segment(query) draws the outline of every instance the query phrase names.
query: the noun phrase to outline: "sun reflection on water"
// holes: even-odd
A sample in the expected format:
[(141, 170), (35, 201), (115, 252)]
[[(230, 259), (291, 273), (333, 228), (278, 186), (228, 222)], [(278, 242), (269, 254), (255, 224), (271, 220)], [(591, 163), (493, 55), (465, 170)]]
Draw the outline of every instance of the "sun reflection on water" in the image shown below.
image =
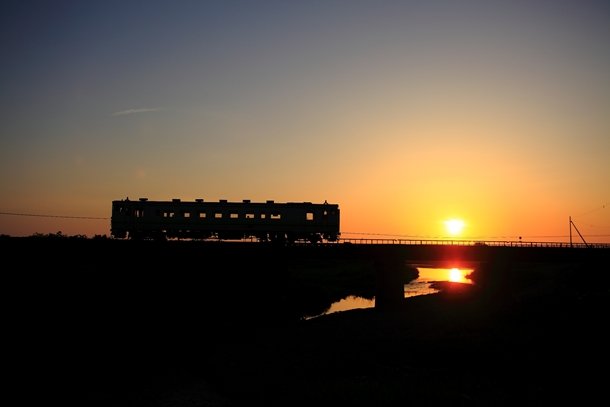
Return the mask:
[(458, 268), (452, 268), (449, 270), (449, 274), (448, 281), (455, 282), (468, 283), (468, 282), (472, 283), (471, 279), (466, 278), (465, 275), (464, 270), (462, 270)]
[(417, 267), (420, 276), (415, 281), (423, 282), (444, 281), (467, 283), (471, 284), (474, 282), (468, 277), (474, 270), (471, 268), (457, 268), (459, 267), (442, 268)]
[(417, 267), (419, 274), (418, 278), (410, 282), (404, 286), (405, 297), (411, 297), (436, 293), (440, 290), (431, 287), (431, 283), (445, 281), (468, 284), (474, 284), (473, 280), (468, 277), (475, 270), (471, 268), (463, 268), (453, 267), (447, 268), (425, 267)]
[[(468, 284), (474, 284), (473, 280), (468, 277), (474, 270), (473, 268), (453, 267), (448, 268), (422, 267), (416, 267), (420, 275), (416, 279), (404, 285), (404, 294), (405, 298), (409, 297), (432, 294), (440, 291), (431, 287), (431, 283), (445, 281)], [(368, 299), (356, 296), (350, 296), (332, 304), (328, 310), (321, 315), (361, 308), (370, 308), (375, 306), (375, 299)], [(317, 316), (306, 317), (305, 319), (315, 318)]]

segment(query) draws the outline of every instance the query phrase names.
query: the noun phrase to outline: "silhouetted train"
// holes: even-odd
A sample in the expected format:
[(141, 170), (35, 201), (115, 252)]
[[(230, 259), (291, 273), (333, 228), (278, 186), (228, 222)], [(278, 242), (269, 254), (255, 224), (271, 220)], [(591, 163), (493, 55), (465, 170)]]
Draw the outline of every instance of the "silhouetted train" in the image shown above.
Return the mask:
[(145, 239), (157, 239), (176, 238), (233, 240), (252, 239), (282, 243), (291, 243), (299, 241), (306, 241), (314, 243), (324, 241), (331, 242), (339, 240), (340, 211), (338, 204), (302, 202), (276, 203), (270, 200), (265, 202), (253, 202), (246, 200), (239, 202), (230, 202), (223, 200), (216, 202), (204, 202), (203, 198), (192, 201), (183, 201), (176, 199), (169, 201), (151, 201), (141, 197), (138, 201), (116, 200), (112, 202), (111, 235), (116, 238)]

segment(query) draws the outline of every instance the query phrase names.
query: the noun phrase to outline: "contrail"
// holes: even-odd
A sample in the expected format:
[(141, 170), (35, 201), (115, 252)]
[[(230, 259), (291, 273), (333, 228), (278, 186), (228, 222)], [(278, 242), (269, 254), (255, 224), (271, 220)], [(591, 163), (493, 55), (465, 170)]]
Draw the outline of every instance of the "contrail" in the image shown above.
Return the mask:
[(115, 112), (111, 115), (113, 116), (117, 116), (128, 115), (133, 114), (150, 112), (154, 112), (162, 110), (162, 108), (137, 108), (135, 109), (128, 109), (120, 111)]

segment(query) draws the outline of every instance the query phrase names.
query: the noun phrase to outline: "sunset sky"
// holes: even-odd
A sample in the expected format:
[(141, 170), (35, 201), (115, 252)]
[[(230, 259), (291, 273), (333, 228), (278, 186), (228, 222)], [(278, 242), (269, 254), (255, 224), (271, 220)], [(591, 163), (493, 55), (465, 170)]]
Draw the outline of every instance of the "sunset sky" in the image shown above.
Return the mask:
[[(327, 202), (340, 204), (342, 237), (391, 236), (435, 238), (448, 236), (447, 219), (463, 220), (462, 238), (567, 241), (570, 215), (582, 234), (591, 242), (610, 242), (610, 2), (562, 0), (456, 1), (3, 1), (0, 18), (0, 212), (110, 218), (111, 200), (144, 197), (154, 200), (182, 199)], [(0, 234), (23, 235), (61, 231), (66, 234), (109, 234), (109, 219), (74, 219), (0, 215)]]

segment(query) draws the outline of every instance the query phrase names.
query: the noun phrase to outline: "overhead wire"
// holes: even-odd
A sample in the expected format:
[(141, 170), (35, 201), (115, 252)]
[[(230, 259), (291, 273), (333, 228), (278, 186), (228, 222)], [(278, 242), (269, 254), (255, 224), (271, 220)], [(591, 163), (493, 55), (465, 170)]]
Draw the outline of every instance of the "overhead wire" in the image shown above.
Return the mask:
[(59, 215), (43, 214), (24, 213), (8, 212), (0, 212), (0, 215), (18, 216), (33, 217), (55, 218), (72, 219), (77, 219), (100, 220), (107, 220), (110, 218), (106, 217), (80, 216)]

